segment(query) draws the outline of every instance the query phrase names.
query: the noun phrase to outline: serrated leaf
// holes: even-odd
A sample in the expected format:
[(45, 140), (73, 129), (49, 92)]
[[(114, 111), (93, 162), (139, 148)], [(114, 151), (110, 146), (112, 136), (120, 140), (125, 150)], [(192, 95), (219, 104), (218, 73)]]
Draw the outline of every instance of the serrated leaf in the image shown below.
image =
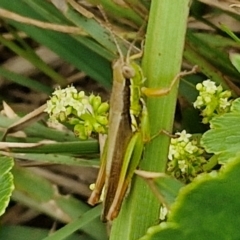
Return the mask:
[(10, 171), (12, 168), (14, 164), (13, 158), (2, 156), (0, 158), (0, 217), (5, 211), (6, 207), (7, 207), (10, 200), (10, 197), (14, 188), (13, 180), (13, 176), (11, 172)]
[(219, 155), (219, 163), (225, 163), (230, 160), (236, 157), (240, 152), (240, 130), (239, 126), (240, 118), (240, 99), (236, 99), (233, 103), (232, 107), (232, 111), (230, 113), (226, 113), (219, 117), (214, 118), (211, 122), (212, 129), (211, 129), (204, 134), (201, 140), (201, 145), (205, 148), (207, 152), (217, 154)]
[(193, 182), (181, 190), (176, 202), (173, 206), (167, 222), (161, 225), (150, 228), (147, 234), (141, 240), (155, 239), (168, 240), (185, 240), (192, 239), (196, 240), (205, 239), (211, 240), (232, 239), (239, 239), (240, 234), (240, 230), (239, 226), (240, 222), (240, 217), (238, 213), (240, 210), (240, 206), (239, 202), (240, 192), (239, 178), (240, 174), (240, 157), (228, 163), (219, 174), (204, 174)]

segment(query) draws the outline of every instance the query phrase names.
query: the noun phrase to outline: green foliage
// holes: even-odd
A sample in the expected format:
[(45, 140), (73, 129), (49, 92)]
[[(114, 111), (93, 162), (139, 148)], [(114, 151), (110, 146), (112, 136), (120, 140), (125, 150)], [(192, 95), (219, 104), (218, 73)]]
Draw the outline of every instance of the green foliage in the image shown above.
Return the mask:
[(240, 234), (239, 223), (240, 225), (240, 218), (237, 213), (240, 209), (239, 199), (240, 195), (239, 174), (240, 176), (240, 158), (238, 157), (231, 162), (225, 165), (224, 169), (218, 173), (214, 172), (211, 174), (204, 174), (200, 176), (193, 182), (181, 189), (181, 190), (176, 200), (171, 209), (167, 222), (163, 223), (158, 226), (153, 227), (149, 229), (147, 235), (141, 238), (141, 240), (151, 240), (156, 239), (167, 240), (206, 239), (210, 240), (223, 239), (238, 239)]
[(230, 58), (231, 61), (235, 68), (240, 72), (240, 55), (237, 53), (235, 53), (233, 52), (229, 54)]
[[(74, 65), (80, 70), (87, 72), (89, 76), (102, 82), (103, 85), (110, 86), (111, 73), (109, 61), (105, 58), (111, 58), (112, 54), (103, 49), (101, 46), (96, 44), (95, 42), (88, 38), (80, 36), (76, 36), (76, 37), (62, 33), (41, 29), (14, 21), (11, 20), (10, 23), (18, 29), (27, 33), (27, 34), (38, 42), (48, 47), (64, 59)], [(69, 20), (64, 17), (51, 3), (39, 0), (31, 1), (23, 0), (25, 1), (8, 1), (4, 0), (0, 2), (0, 7), (20, 14), (27, 17), (34, 18), (39, 20), (52, 22), (64, 25), (69, 25)], [(54, 77), (50, 73), (50, 77), (57, 81), (60, 77), (60, 85), (67, 85), (66, 80), (63, 80), (59, 74)], [(88, 29), (97, 33), (101, 34), (102, 28), (98, 23), (99, 31), (91, 25), (88, 25)], [(25, 54), (25, 58), (29, 55), (25, 49), (21, 49)], [(83, 21), (91, 21), (84, 18)], [(39, 60), (38, 62), (38, 66), (40, 69)], [(98, 38), (99, 34), (94, 37)], [(46, 65), (43, 69), (47, 69)], [(15, 45), (16, 48), (19, 45)], [(84, 56), (86, 57), (79, 57)]]
[(11, 80), (11, 81), (19, 84), (26, 87), (30, 87), (29, 88), (38, 92), (43, 92), (49, 94), (52, 92), (51, 88), (41, 83), (35, 81), (31, 79), (20, 75), (12, 72), (0, 67), (0, 75), (5, 78)]
[[(218, 163), (225, 164), (227, 168), (214, 176), (205, 174), (186, 187), (175, 179), (169, 178), (153, 179), (161, 196), (171, 209), (167, 222), (149, 230), (149, 235), (144, 239), (233, 239), (239, 236), (238, 228), (239, 220), (235, 213), (240, 209), (238, 204), (239, 160), (235, 159), (239, 152), (239, 132), (238, 127), (240, 102), (237, 100), (233, 102), (232, 112), (224, 114), (211, 120), (211, 129), (203, 135), (202, 144), (209, 153), (214, 154), (204, 168), (208, 172)], [(47, 84), (22, 76), (0, 67), (0, 75), (11, 81), (35, 91), (49, 94), (53, 88), (51, 84), (67, 85), (66, 79), (38, 58), (26, 39), (20, 38), (19, 31), (23, 31), (31, 38), (55, 52), (63, 59), (107, 87), (111, 86), (112, 75), (111, 62), (119, 56), (105, 20), (97, 21), (102, 17), (95, 7), (84, 5), (88, 11), (92, 11), (90, 16), (78, 11), (64, 1), (54, 1), (65, 6), (65, 11), (58, 8), (49, 1), (35, 0), (0, 0), (0, 7), (29, 18), (68, 27), (74, 27), (79, 30), (78, 34), (72, 34), (43, 29), (32, 25), (28, 25), (5, 17), (1, 19), (15, 40), (13, 41), (0, 37), (0, 43), (16, 54), (27, 59), (49, 78)], [(103, 0), (101, 2), (112, 23), (117, 24), (113, 28), (121, 48), (125, 54), (131, 41), (136, 38), (136, 30), (142, 25), (150, 10), (150, 17), (144, 49), (143, 69), (146, 80), (144, 84), (150, 87), (166, 87), (180, 70), (187, 20), (189, 1), (179, 1), (173, 5), (172, 1), (161, 0), (143, 1), (129, 0), (121, 1)], [(194, 1), (191, 15), (212, 29), (210, 33), (206, 30), (196, 31), (192, 28), (187, 31), (183, 57), (191, 65), (198, 65), (200, 74), (182, 79), (180, 86), (182, 119), (174, 127), (181, 131), (184, 127), (194, 133), (203, 133), (208, 127), (203, 127), (196, 111), (194, 111), (192, 104), (196, 97), (195, 85), (208, 78), (221, 85), (226, 90), (230, 90), (235, 97), (239, 94), (239, 90), (230, 80), (239, 81), (239, 56), (236, 52), (239, 48), (238, 40), (231, 31), (227, 31), (232, 39), (222, 33), (218, 26), (204, 18), (202, 10), (206, 8), (198, 1)], [(67, 225), (53, 235), (51, 239), (60, 239), (70, 236), (80, 228), (84, 232), (83, 239), (107, 239), (105, 226), (98, 221), (101, 206), (91, 210), (82, 200), (60, 194), (52, 183), (44, 177), (35, 176), (32, 169), (14, 168), (16, 187), (12, 199)], [(72, 132), (52, 129), (40, 123), (36, 123), (21, 130), (25, 137), (7, 136), (6, 143), (1, 143), (1, 149), (5, 154), (11, 152), (13, 158), (34, 162), (87, 167), (97, 167), (99, 148), (97, 140), (79, 141)], [(130, 195), (126, 199), (119, 217), (113, 224), (111, 239), (137, 239), (145, 233), (147, 228), (157, 224), (160, 204), (146, 183), (138, 177), (134, 177)], [(171, 132), (178, 88), (174, 88), (166, 97), (159, 99), (147, 99), (147, 107), (150, 113), (152, 136), (163, 129)], [(144, 159), (139, 167), (146, 170), (163, 172), (166, 168), (169, 137), (161, 133), (157, 138), (147, 145)], [(12, 189), (11, 160), (4, 157), (2, 185), (7, 184), (5, 195), (1, 204), (1, 215), (7, 206)], [(0, 128), (5, 129), (18, 120), (0, 115)], [(24, 227), (20, 229), (14, 228), (10, 230), (26, 237), (22, 239), (32, 239), (30, 230)], [(1, 226), (0, 239), (15, 239), (9, 233), (7, 227)], [(209, 9), (209, 13), (228, 14), (226, 9), (221, 9), (220, 5)], [(231, 17), (239, 22), (239, 16), (231, 12)], [(41, 239), (47, 235), (46, 230), (39, 234)], [(99, 0), (89, 0), (90, 3), (98, 4)], [(137, 47), (133, 46), (133, 53), (139, 52)], [(119, 6), (119, 1), (127, 4)], [(154, 8), (150, 9), (150, 1)]]
[[(13, 171), (15, 184), (15, 190), (13, 194), (13, 199), (23, 204), (27, 205), (36, 210), (42, 212), (55, 218), (62, 222), (66, 223), (71, 221), (74, 226), (74, 230), (75, 231), (81, 228), (87, 235), (99, 240), (104, 237), (106, 233), (103, 224), (95, 218), (100, 215), (100, 211), (96, 209), (91, 213), (89, 206), (82, 202), (71, 196), (65, 196), (58, 192), (55, 186), (42, 176), (37, 175), (33, 172), (29, 172), (28, 170), (17, 167), (15, 167)], [(64, 235), (60, 238), (61, 234), (60, 232), (57, 239), (63, 239), (65, 237), (70, 235), (73, 231), (73, 230), (69, 231), (64, 231)], [(88, 224), (93, 224), (95, 227), (95, 231), (92, 231)], [(88, 214), (85, 216), (86, 212)]]
[[(8, 146), (8, 151), (10, 150), (13, 158), (32, 163), (59, 164), (88, 167), (96, 167), (99, 161), (94, 154), (98, 153), (98, 145), (96, 140), (90, 139), (87, 141), (81, 141), (77, 140), (73, 133), (69, 132), (54, 130), (40, 123), (35, 123), (21, 130), (25, 137), (7, 136), (6, 143), (2, 142), (2, 145)], [(8, 193), (5, 198), (2, 196), (2, 204), (5, 209), (8, 204), (13, 186), (12, 174), (14, 176), (15, 188), (12, 197), (13, 200), (39, 212), (44, 213), (61, 222), (66, 223), (73, 221), (91, 209), (84, 202), (73, 197), (60, 194), (54, 184), (29, 168), (14, 167), (12, 173), (8, 172), (12, 166), (13, 162), (12, 158), (2, 157), (0, 165), (4, 174), (2, 180), (1, 186), (9, 185)], [(84, 226), (78, 223), (78, 229), (81, 225), (84, 233), (84, 239), (102, 239), (106, 234), (104, 225), (95, 218), (100, 215), (100, 211), (96, 209), (95, 215), (87, 215), (86, 224)], [(6, 128), (16, 121), (20, 118), (10, 119), (4, 116), (0, 115), (0, 124), (1, 128)], [(91, 226), (95, 226), (95, 231), (91, 231), (87, 222), (90, 222)], [(23, 235), (27, 234), (28, 230), (23, 228), (22, 233)], [(88, 159), (78, 156), (88, 154)], [(45, 143), (38, 143), (45, 138)], [(12, 235), (6, 233), (10, 240)], [(81, 190), (87, 192), (89, 188)], [(26, 239), (35, 239), (30, 236)], [(3, 230), (0, 235), (5, 234)], [(68, 232), (68, 236), (72, 233), (73, 232)], [(4, 146), (1, 146), (3, 151)], [(12, 180), (7, 182), (7, 179)]]
[[(44, 240), (58, 240), (65, 239), (74, 232), (80, 229), (81, 228), (85, 229), (83, 228), (89, 229), (86, 231), (91, 231), (91, 228), (89, 228), (89, 224), (97, 221), (97, 219), (95, 218), (99, 217), (100, 212), (101, 210), (101, 206), (97, 206), (97, 207), (88, 211), (79, 218), (76, 219), (64, 227), (57, 231), (55, 233), (48, 237), (44, 238)], [(95, 238), (93, 239), (100, 239), (98, 240), (105, 239), (106, 239), (105, 232), (101, 231), (103, 229), (101, 228), (98, 229), (98, 225), (97, 227), (95, 223), (94, 231), (89, 235), (96, 235), (94, 236)]]
[(236, 99), (232, 104), (231, 111), (232, 112), (226, 113), (221, 116), (213, 118), (211, 122), (211, 129), (204, 134), (202, 138), (202, 144), (207, 152), (217, 154), (219, 163), (225, 163), (239, 155), (240, 149), (240, 132), (238, 124), (240, 120), (240, 99)]
[[(18, 240), (41, 240), (48, 236), (49, 233), (48, 230), (40, 229), (32, 227), (20, 226), (14, 225), (16, 226), (1, 226), (0, 233), (0, 237), (1, 239)], [(85, 235), (80, 236), (76, 234), (75, 235), (71, 235), (70, 237), (64, 239), (69, 240), (92, 240), (93, 238), (88, 237)]]
[(164, 177), (158, 177), (151, 180), (149, 181), (153, 181), (153, 184), (150, 184), (151, 188), (152, 186), (156, 186), (152, 189), (156, 195), (159, 199), (160, 201), (163, 200), (164, 205), (165, 205), (169, 208), (171, 208), (172, 204), (176, 201), (176, 197), (177, 197), (181, 188), (185, 186), (184, 184), (175, 178), (167, 176), (162, 176)]
[(0, 199), (0, 216), (4, 214), (6, 207), (7, 207), (10, 200), (10, 197), (14, 188), (13, 179), (13, 175), (11, 172), (11, 170), (14, 164), (14, 162), (13, 158), (10, 157), (0, 156)]

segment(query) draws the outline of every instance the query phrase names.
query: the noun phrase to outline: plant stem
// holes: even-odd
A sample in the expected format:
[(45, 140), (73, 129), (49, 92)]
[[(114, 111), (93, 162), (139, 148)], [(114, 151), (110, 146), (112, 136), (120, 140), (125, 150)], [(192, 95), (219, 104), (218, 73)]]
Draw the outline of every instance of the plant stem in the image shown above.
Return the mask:
[[(152, 0), (144, 52), (144, 57), (142, 66), (146, 80), (146, 86), (153, 88), (161, 88), (169, 86), (175, 76), (179, 73), (181, 66), (185, 35), (187, 24), (187, 19), (189, 11), (190, 0), (175, 1), (169, 0)], [(130, 195), (126, 198), (119, 216), (113, 223), (110, 240), (123, 239), (137, 239), (145, 234), (147, 230), (150, 226), (158, 224), (159, 220), (159, 214), (160, 204), (147, 185), (141, 178), (135, 177), (132, 184)], [(175, 84), (168, 95), (163, 97), (147, 99), (147, 106), (149, 114), (151, 136), (163, 130), (171, 132), (173, 123), (174, 116), (177, 97), (177, 92), (178, 84)], [(146, 145), (143, 159), (140, 165), (140, 169), (151, 171), (164, 172), (166, 167), (169, 143), (170, 139), (168, 135), (161, 134)]]

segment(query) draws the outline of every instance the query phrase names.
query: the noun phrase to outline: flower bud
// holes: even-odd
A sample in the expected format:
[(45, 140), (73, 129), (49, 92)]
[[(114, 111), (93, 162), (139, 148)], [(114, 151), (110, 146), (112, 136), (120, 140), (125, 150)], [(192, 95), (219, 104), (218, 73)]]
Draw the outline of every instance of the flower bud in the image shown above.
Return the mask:
[(88, 139), (88, 135), (85, 133), (85, 129), (83, 125), (79, 124), (78, 124), (74, 126), (74, 134), (78, 137), (83, 140), (87, 140)]
[(78, 94), (78, 98), (84, 98), (85, 96), (85, 92), (84, 91), (80, 91)]
[(65, 112), (60, 112), (58, 118), (60, 122), (62, 122), (66, 121), (66, 116)]
[(108, 120), (107, 117), (103, 116), (96, 116), (96, 121), (102, 125), (107, 125), (108, 124)]
[(109, 109), (109, 104), (106, 102), (105, 102), (101, 103), (101, 104), (97, 110), (97, 112), (98, 114), (102, 114), (106, 113)]
[(104, 134), (105, 132), (106, 134), (106, 129), (100, 124), (96, 122), (93, 124), (93, 126), (94, 130), (98, 133)]
[(68, 116), (72, 113), (73, 108), (70, 106), (66, 108), (66, 110), (65, 115)]
[(101, 104), (101, 97), (99, 96), (94, 96), (91, 100), (91, 102), (90, 102), (92, 106), (94, 111), (98, 111), (97, 110)]
[(85, 121), (84, 126), (85, 135), (89, 137), (90, 137), (93, 130), (93, 127), (90, 121)]
[(68, 119), (68, 123), (71, 125), (75, 125), (80, 124), (80, 120), (78, 118), (72, 117)]

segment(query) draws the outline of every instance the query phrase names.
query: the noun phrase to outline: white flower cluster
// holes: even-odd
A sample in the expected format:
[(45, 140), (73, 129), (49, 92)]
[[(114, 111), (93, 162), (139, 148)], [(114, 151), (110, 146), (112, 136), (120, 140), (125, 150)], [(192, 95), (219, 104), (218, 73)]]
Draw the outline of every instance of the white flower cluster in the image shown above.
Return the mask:
[(109, 104), (105, 102), (102, 102), (100, 96), (96, 96), (92, 94), (90, 96), (86, 96), (84, 91), (78, 92), (76, 88), (72, 86), (70, 86), (64, 89), (58, 88), (53, 92), (51, 99), (47, 101), (47, 106), (45, 110), (49, 115), (50, 121), (56, 122), (60, 122), (64, 124), (69, 124), (74, 126), (74, 131), (77, 136), (82, 139), (87, 139), (93, 133), (106, 133), (108, 124), (108, 116)]
[(58, 88), (51, 94), (53, 95), (51, 99), (47, 101), (47, 107), (45, 111), (49, 114), (49, 119), (54, 122), (62, 121), (73, 111), (75, 111), (77, 116), (81, 117), (82, 114), (86, 113), (87, 110), (91, 111), (91, 105), (90, 107), (88, 98), (83, 91), (78, 92), (76, 88), (72, 86), (71, 86), (64, 89)]
[(198, 96), (196, 101), (193, 103), (194, 107), (201, 110), (201, 114), (203, 118), (202, 122), (205, 124), (209, 123), (209, 122), (214, 116), (219, 115), (220, 115), (229, 111), (230, 109), (232, 100), (228, 100), (231, 96), (231, 92), (227, 90), (223, 91), (222, 85), (216, 86), (215, 82), (214, 82), (210, 80), (206, 80), (196, 85), (196, 88), (199, 92), (199, 96)]
[(195, 140), (191, 140), (192, 136), (192, 135), (187, 133), (184, 129), (182, 132), (176, 134), (179, 138), (173, 138), (171, 139), (171, 143), (169, 149), (169, 153), (168, 157), (170, 161), (169, 161), (167, 170), (173, 174), (173, 175), (179, 179), (183, 180), (185, 182), (191, 181), (191, 179), (197, 175), (197, 173), (201, 172), (202, 170), (202, 165), (207, 162), (206, 161), (204, 157), (202, 155), (204, 151), (202, 148), (198, 147), (198, 142)]

